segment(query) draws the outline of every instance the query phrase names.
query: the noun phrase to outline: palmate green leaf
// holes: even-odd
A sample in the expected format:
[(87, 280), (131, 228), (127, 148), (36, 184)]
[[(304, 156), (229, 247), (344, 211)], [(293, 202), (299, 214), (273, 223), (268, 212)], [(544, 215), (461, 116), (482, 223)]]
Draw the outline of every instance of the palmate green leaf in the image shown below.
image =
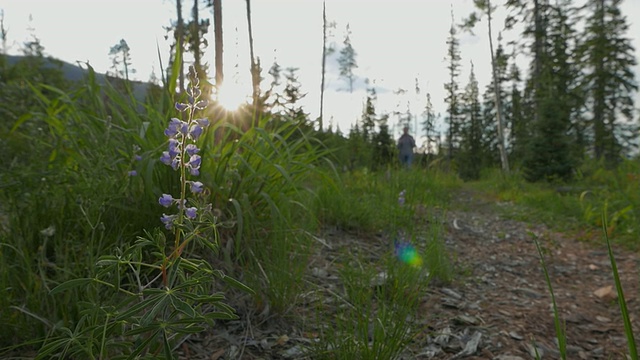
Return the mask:
[(231, 277), (224, 275), (223, 274), (222, 280), (228, 285), (234, 288), (248, 293), (252, 295), (255, 295), (255, 291), (246, 285), (235, 279)]
[(50, 295), (54, 295), (64, 291), (78, 287), (86, 286), (87, 285), (94, 281), (94, 279), (92, 278), (79, 278), (77, 279), (73, 279), (65, 282), (57, 286), (50, 291)]
[(163, 348), (164, 350), (166, 359), (173, 359), (174, 357), (172, 353), (171, 348), (167, 334), (166, 330), (163, 330), (162, 335)]
[(195, 310), (187, 303), (181, 299), (176, 296), (170, 296), (172, 306), (178, 311), (191, 318), (195, 318), (197, 315)]
[(69, 339), (65, 338), (60, 338), (62, 339), (57, 339), (45, 345), (38, 351), (38, 355), (37, 355), (34, 360), (47, 359), (51, 358), (53, 353), (57, 351), (68, 343)]
[[(172, 295), (167, 294), (157, 297), (159, 298), (152, 306), (150, 310), (148, 310), (146, 314), (141, 318), (140, 323), (143, 326), (150, 324), (156, 317), (159, 313), (166, 309), (169, 304), (171, 300)], [(151, 305), (150, 302), (148, 304), (146, 301), (142, 303), (147, 303), (147, 305)]]
[(118, 315), (114, 320), (117, 321), (129, 320), (135, 315), (140, 312), (144, 309), (160, 299), (162, 295), (157, 295), (152, 297), (148, 298), (133, 306), (124, 312)]
[(137, 358), (148, 346), (156, 337), (162, 330), (162, 328), (158, 328), (151, 334), (141, 343), (135, 349), (129, 356), (126, 360), (133, 360)]
[(191, 293), (186, 292), (181, 294), (182, 296), (183, 297), (195, 302), (202, 303), (213, 303), (223, 301), (225, 300), (225, 296), (221, 294), (207, 295), (202, 295)]
[(204, 317), (210, 320), (234, 320), (240, 318), (236, 315), (225, 312), (211, 312), (206, 314), (205, 313)]
[[(207, 329), (203, 326), (199, 325), (194, 325), (185, 327), (181, 327), (174, 321), (172, 321), (170, 325), (167, 328), (177, 333), (182, 334), (197, 334), (205, 331)], [(197, 321), (200, 322), (202, 321)]]

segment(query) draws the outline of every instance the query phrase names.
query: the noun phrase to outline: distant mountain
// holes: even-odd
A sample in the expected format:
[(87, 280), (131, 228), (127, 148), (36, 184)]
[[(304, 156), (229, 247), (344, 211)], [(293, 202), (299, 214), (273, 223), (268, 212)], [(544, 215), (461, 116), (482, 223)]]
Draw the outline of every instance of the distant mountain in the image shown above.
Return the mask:
[[(61, 60), (45, 57), (46, 66), (54, 68), (58, 68), (58, 62), (62, 64), (60, 68), (63, 73), (65, 78), (70, 81), (77, 82), (83, 81), (88, 74), (90, 72), (85, 68), (65, 62)], [(135, 98), (139, 100), (144, 100), (147, 93), (147, 90), (150, 84), (145, 82), (135, 81), (131, 81)], [(6, 57), (8, 65), (13, 65), (25, 58), (25, 56), (17, 55), (3, 55)], [(108, 78), (105, 74), (95, 72), (97, 82), (100, 84), (105, 84)]]

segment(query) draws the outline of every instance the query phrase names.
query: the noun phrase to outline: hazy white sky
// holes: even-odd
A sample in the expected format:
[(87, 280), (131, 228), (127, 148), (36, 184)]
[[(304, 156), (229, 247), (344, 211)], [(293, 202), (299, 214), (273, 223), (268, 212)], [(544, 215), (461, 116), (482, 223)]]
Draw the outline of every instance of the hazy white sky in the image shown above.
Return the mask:
[[(430, 92), (436, 113), (445, 113), (443, 84), (447, 81), (446, 56), (446, 41), (451, 23), (451, 8), (457, 24), (474, 9), (472, 0), (327, 0), (327, 18), (337, 24), (332, 40), (340, 47), (346, 25), (350, 24), (358, 66), (355, 72), (358, 78), (353, 94), (346, 91), (346, 83), (338, 77), (338, 68), (335, 56), (329, 59), (325, 100), (325, 124), (332, 119), (345, 133), (361, 113), (365, 96), (364, 79), (368, 78), (379, 89), (377, 109), (380, 113), (406, 110), (409, 100), (414, 113), (421, 113), (424, 108), (426, 93)], [(164, 38), (166, 25), (175, 17), (174, 0), (0, 0), (0, 9), (4, 9), (5, 25), (8, 30), (9, 53), (20, 53), (21, 44), (29, 38), (28, 26), (33, 27), (47, 54), (71, 63), (88, 61), (98, 72), (106, 72), (110, 67), (109, 49), (123, 38), (129, 43), (136, 79), (147, 80), (152, 68), (159, 74), (158, 45), (166, 66), (169, 44)], [(253, 32), (256, 54), (261, 59), (265, 77), (264, 88), (272, 81), (266, 72), (275, 58), (282, 67), (297, 67), (302, 89), (307, 95), (303, 103), (312, 120), (318, 116), (322, 38), (322, 0), (253, 0), (252, 5)], [(225, 85), (227, 93), (238, 98), (251, 93), (245, 3), (241, 0), (223, 0), (223, 22), (225, 37)], [(490, 79), (489, 52), (485, 23), (481, 22), (476, 29), (476, 36), (464, 33), (459, 34), (462, 68), (459, 80), (462, 88), (467, 84), (471, 60), (483, 93)], [(628, 36), (633, 37), (640, 33), (640, 0), (628, 0), (623, 3), (623, 9), (631, 26)], [(503, 10), (495, 13), (494, 38), (502, 27)], [(213, 29), (210, 29), (210, 48), (205, 54), (206, 60), (213, 64)], [(189, 15), (193, 1), (183, 0), (184, 14)], [(399, 87), (409, 91), (403, 98), (393, 94)], [(201, 17), (212, 17), (210, 9), (201, 9)], [(422, 91), (418, 96), (415, 92), (416, 77)], [(504, 34), (506, 41), (519, 34)], [(637, 38), (633, 40), (637, 51), (640, 45)], [(33, 20), (30, 25), (28, 20), (31, 13)]]

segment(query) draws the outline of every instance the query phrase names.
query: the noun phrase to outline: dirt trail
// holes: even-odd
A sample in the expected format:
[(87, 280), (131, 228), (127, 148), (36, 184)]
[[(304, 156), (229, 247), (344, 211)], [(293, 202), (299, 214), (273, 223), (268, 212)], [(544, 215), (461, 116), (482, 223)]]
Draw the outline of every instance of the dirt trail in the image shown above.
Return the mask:
[[(498, 359), (507, 360), (534, 359), (536, 352), (543, 359), (559, 359), (557, 348), (551, 299), (533, 240), (537, 237), (543, 249), (561, 318), (566, 327), (568, 359), (626, 359), (627, 344), (617, 302), (612, 298), (595, 296), (594, 291), (614, 284), (604, 242), (588, 244), (538, 224), (530, 224), (509, 219), (502, 215), (516, 208), (511, 204), (499, 204), (467, 189), (456, 193), (451, 208), (442, 217), (445, 241), (456, 266), (457, 276), (453, 283), (446, 286), (431, 284), (423, 299), (416, 319), (429, 328), (417, 335), (400, 359)], [(300, 349), (316, 340), (317, 334), (297, 327), (295, 321), (314, 309), (294, 309), (290, 315), (293, 321), (264, 314), (246, 314), (242, 320), (229, 323), (204, 338), (189, 342), (190, 359), (293, 359), (304, 358)], [(319, 254), (310, 263), (310, 276), (316, 283), (322, 278), (320, 285), (335, 289), (338, 277), (331, 272), (331, 263), (345, 247), (375, 259), (390, 250), (384, 239), (365, 239), (337, 231), (325, 234)], [(640, 329), (639, 263), (637, 254), (615, 247), (616, 257), (634, 330)]]
[[(535, 354), (534, 343), (543, 359), (558, 359), (552, 304), (533, 239), (537, 237), (542, 246), (561, 317), (566, 326), (568, 359), (624, 359), (627, 352), (627, 344), (617, 302), (609, 297), (600, 298), (593, 293), (599, 289), (614, 284), (605, 244), (587, 244), (541, 225), (532, 225), (504, 218), (497, 207), (514, 207), (510, 204), (500, 204), (484, 200), (477, 193), (462, 191), (457, 196), (452, 210), (446, 216), (446, 243), (456, 256), (457, 266), (468, 270), (468, 275), (446, 288), (434, 288), (424, 303), (423, 309), (424, 315), (434, 314), (434, 334), (452, 332), (450, 342), (437, 341), (434, 335), (426, 335), (424, 358), (448, 359), (468, 345), (474, 333), (482, 334), (475, 355), (466, 357), (470, 359), (531, 359)], [(620, 275), (634, 329), (640, 329), (639, 318), (638, 285), (640, 278), (637, 254), (614, 248)]]

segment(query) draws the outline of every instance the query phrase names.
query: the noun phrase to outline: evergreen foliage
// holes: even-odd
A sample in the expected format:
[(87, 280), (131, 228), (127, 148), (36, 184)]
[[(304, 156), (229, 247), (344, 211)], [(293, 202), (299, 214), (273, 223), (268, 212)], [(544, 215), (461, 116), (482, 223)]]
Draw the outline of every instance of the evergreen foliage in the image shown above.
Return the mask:
[(580, 63), (586, 71), (581, 84), (586, 93), (585, 105), (589, 108), (588, 122), (586, 126), (587, 133), (590, 135), (593, 153), (596, 159), (603, 159), (609, 164), (617, 163), (621, 155), (637, 147), (638, 124), (634, 117), (634, 106), (633, 93), (639, 89), (632, 69), (637, 63), (631, 41), (627, 36), (628, 28), (626, 17), (621, 13), (620, 6), (621, 0), (588, 0), (584, 9), (587, 13), (585, 35), (578, 49)]
[(446, 57), (449, 80), (444, 86), (446, 93), (445, 102), (447, 105), (447, 112), (445, 117), (445, 121), (448, 126), (446, 141), (448, 162), (451, 162), (455, 152), (460, 146), (461, 127), (460, 122), (460, 101), (459, 86), (457, 79), (460, 74), (460, 62), (461, 58), (460, 53), (456, 27), (453, 21), (453, 12), (451, 13), (452, 23), (450, 28), (449, 35), (446, 42), (448, 47)]
[(357, 54), (354, 49), (351, 42), (351, 32), (349, 24), (347, 24), (346, 29), (346, 34), (343, 43), (343, 47), (340, 51), (340, 56), (338, 60), (340, 72), (340, 76), (344, 78), (347, 82), (349, 91), (351, 94), (353, 91), (353, 85), (355, 78), (354, 70), (358, 67), (356, 59)]

